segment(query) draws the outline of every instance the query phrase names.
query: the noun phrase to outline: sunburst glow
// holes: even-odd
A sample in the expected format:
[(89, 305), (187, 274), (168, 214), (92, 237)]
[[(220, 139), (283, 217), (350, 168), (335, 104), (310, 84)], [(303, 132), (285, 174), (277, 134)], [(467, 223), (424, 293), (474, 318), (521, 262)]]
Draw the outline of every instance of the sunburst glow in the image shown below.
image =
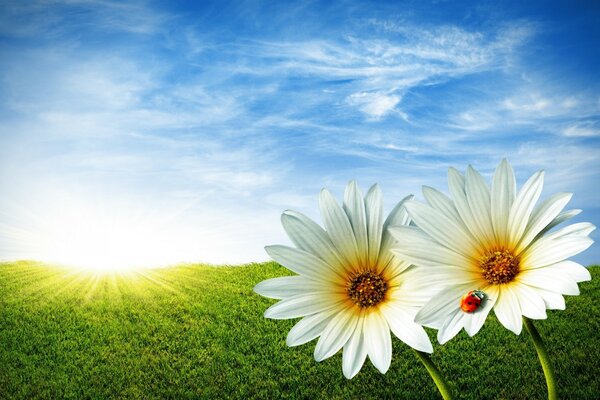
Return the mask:
[(2, 226), (3, 234), (10, 239), (10, 247), (16, 250), (15, 258), (25, 258), (91, 270), (98, 272), (124, 271), (142, 267), (155, 267), (193, 260), (202, 247), (198, 243), (198, 238), (203, 236), (190, 234), (177, 225), (172, 211), (146, 209), (140, 205), (105, 200), (101, 201), (84, 201), (80, 198), (65, 198), (60, 196), (46, 200), (43, 207), (19, 210), (19, 221), (27, 220), (25, 227), (13, 228), (9, 226)]
[(99, 271), (130, 269), (137, 266), (154, 265), (168, 259), (168, 249), (164, 249), (164, 241), (157, 229), (149, 225), (147, 221), (137, 221), (131, 218), (122, 219), (112, 215), (104, 215), (93, 210), (78, 209), (69, 211), (64, 215), (49, 220), (49, 234), (45, 235), (38, 244), (41, 259), (87, 268)]

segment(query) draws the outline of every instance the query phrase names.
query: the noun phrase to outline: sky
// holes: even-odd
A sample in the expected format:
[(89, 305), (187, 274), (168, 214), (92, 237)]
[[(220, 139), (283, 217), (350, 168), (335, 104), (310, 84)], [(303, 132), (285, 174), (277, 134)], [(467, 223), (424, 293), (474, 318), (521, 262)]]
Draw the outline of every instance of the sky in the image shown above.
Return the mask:
[[(344, 1), (324, 2), (236, 1), (168, 2), (120, 1), (2, 1), (0, 5), (0, 259), (38, 259), (46, 261), (106, 265), (162, 265), (180, 262), (243, 263), (268, 260), (264, 245), (290, 243), (279, 221), (284, 209), (297, 210), (320, 222), (317, 196), (325, 186), (340, 200), (347, 181), (356, 180), (364, 192), (376, 181), (381, 186), (387, 211), (409, 193), (421, 198), (421, 185), (429, 185), (447, 192), (447, 168), (452, 166), (464, 171), (470, 163), (489, 180), (497, 164), (506, 157), (515, 169), (519, 185), (540, 168), (547, 172), (542, 199), (560, 191), (575, 193), (568, 207), (584, 210), (572, 221), (588, 221), (600, 226), (600, 4), (593, 1), (492, 1), (470, 2), (438, 1)], [(585, 264), (600, 263), (600, 247), (596, 244), (574, 259)]]

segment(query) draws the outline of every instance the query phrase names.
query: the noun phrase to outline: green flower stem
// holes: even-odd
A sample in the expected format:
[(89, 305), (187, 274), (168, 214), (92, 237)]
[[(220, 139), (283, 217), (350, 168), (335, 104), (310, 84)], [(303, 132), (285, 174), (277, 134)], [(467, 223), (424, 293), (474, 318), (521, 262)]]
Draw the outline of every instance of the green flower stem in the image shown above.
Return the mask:
[(532, 338), (541, 364), (543, 369), (547, 385), (548, 395), (548, 400), (554, 400), (558, 399), (555, 375), (542, 339), (537, 330), (530, 319), (524, 317), (523, 320), (526, 327)]
[(429, 354), (413, 349), (416, 354), (424, 365), (434, 381), (441, 395), (444, 400), (450, 400), (452, 399), (449, 388), (438, 369), (432, 361)]

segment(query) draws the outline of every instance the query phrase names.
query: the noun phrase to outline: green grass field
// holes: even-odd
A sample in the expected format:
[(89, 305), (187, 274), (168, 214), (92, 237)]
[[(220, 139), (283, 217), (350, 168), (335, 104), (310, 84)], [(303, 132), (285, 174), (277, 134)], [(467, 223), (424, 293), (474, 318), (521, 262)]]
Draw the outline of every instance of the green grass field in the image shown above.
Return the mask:
[[(341, 353), (319, 364), (313, 358), (314, 342), (295, 348), (285, 347), (285, 336), (295, 321), (274, 321), (263, 318), (263, 311), (274, 302), (252, 293), (253, 285), (267, 278), (287, 274), (286, 270), (274, 263), (229, 267), (190, 265), (119, 275), (98, 276), (32, 262), (0, 263), (0, 398), (308, 398), (376, 398), (429, 399), (438, 398), (437, 391), (427, 372), (407, 346), (395, 339), (392, 365), (387, 375), (381, 375), (367, 362), (357, 377), (349, 381), (342, 376)], [(443, 347), (434, 343), (433, 359), (447, 378), (457, 399), (542, 399), (546, 397), (544, 377), (531, 341), (526, 332), (518, 336), (506, 331), (493, 316), (473, 339), (463, 332)], [(600, 325), (598, 316), (600, 267), (591, 267), (594, 280), (581, 284), (581, 297), (567, 297), (566, 311), (550, 311), (548, 320), (535, 323), (547, 344), (555, 368), (562, 398), (597, 399), (600, 392)]]

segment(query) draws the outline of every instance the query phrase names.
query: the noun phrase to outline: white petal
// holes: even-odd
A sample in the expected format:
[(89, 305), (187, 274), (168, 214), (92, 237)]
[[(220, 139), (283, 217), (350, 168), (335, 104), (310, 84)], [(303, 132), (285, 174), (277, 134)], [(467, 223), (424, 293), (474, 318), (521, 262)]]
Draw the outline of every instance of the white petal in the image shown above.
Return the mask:
[(466, 267), (473, 263), (463, 255), (459, 254), (436, 242), (432, 238), (417, 227), (401, 226), (387, 228), (391, 235), (396, 239), (397, 243), (392, 249), (392, 252), (398, 254), (400, 258), (411, 262), (416, 265), (438, 266), (439, 265), (450, 265)]
[(344, 375), (347, 379), (351, 379), (359, 372), (363, 365), (367, 355), (367, 351), (363, 336), (363, 321), (362, 317), (358, 322), (353, 334), (343, 348), (343, 356), (342, 367)]
[(357, 248), (357, 254), (359, 262), (362, 266), (366, 263), (368, 254), (368, 243), (365, 206), (362, 194), (355, 181), (351, 181), (347, 186), (345, 191), (343, 208), (349, 220), (353, 230)]
[(554, 232), (547, 234), (544, 238), (549, 240), (553, 240), (561, 238), (567, 236), (589, 236), (596, 228), (593, 224), (586, 222), (574, 223), (576, 224), (569, 225)]
[[(417, 267), (425, 269), (421, 273), (422, 277), (415, 279), (426, 280), (427, 287), (425, 292), (431, 295), (433, 289), (440, 288), (446, 286), (450, 286), (470, 284), (472, 286), (472, 290), (477, 289), (480, 281), (481, 281), (481, 272), (476, 270), (470, 270), (463, 267), (458, 267), (446, 265), (442, 267), (439, 264), (430, 266), (426, 264), (414, 262)], [(405, 290), (404, 286), (411, 282), (402, 282), (402, 290)]]
[(559, 265), (557, 266), (550, 266), (528, 270), (521, 271), (517, 277), (518, 281), (527, 285), (563, 294), (572, 295), (579, 295), (579, 290), (575, 278), (564, 268)]
[(281, 299), (305, 293), (331, 290), (331, 285), (325, 284), (324, 282), (314, 281), (301, 276), (287, 276), (283, 277), (279, 277), (266, 280), (259, 283), (254, 287), (254, 291), (258, 294), (268, 298)]
[(531, 319), (546, 319), (546, 307), (543, 298), (538, 294), (536, 290), (527, 285), (513, 285), (512, 289), (518, 298), (522, 315)]
[(564, 261), (559, 263), (551, 265), (555, 268), (564, 268), (567, 273), (577, 282), (591, 281), (591, 275), (589, 269), (575, 262), (571, 261)]
[(476, 170), (470, 166), (467, 168), (465, 190), (467, 201), (477, 228), (476, 234), (484, 239), (489, 243), (494, 243), (495, 237), (491, 219), (491, 207), (490, 190), (484, 179)]
[(466, 284), (446, 287), (433, 295), (430, 301), (421, 308), (415, 317), (415, 322), (422, 325), (440, 329), (449, 316), (454, 314), (454, 311), (460, 310), (460, 300), (464, 294), (471, 290), (478, 289), (471, 283)]
[(340, 305), (344, 301), (327, 293), (310, 293), (308, 294), (298, 295), (282, 300), (268, 308), (263, 315), (267, 318), (276, 319), (288, 319), (302, 317), (327, 310)]
[(572, 194), (568, 193), (559, 193), (554, 195), (536, 208), (531, 216), (530, 221), (524, 235), (519, 244), (516, 250), (517, 254), (524, 250), (544, 228), (545, 228), (556, 218), (572, 197)]
[(482, 290), (485, 293), (486, 297), (482, 302), (481, 306), (476, 311), (469, 315), (465, 324), (465, 329), (468, 335), (472, 337), (481, 329), (490, 311), (493, 307), (498, 297), (498, 289), (494, 286), (489, 286)]
[(289, 332), (286, 339), (286, 344), (290, 347), (301, 345), (306, 343), (320, 336), (328, 324), (336, 313), (340, 312), (340, 309), (333, 308), (326, 311), (307, 316), (300, 320)]
[(352, 311), (344, 310), (333, 317), (322, 333), (318, 341), (314, 351), (314, 357), (316, 361), (321, 361), (332, 356), (340, 350), (346, 343), (354, 331), (357, 324), (358, 318)]
[(436, 241), (442, 245), (462, 254), (471, 254), (473, 249), (478, 247), (477, 243), (468, 232), (465, 232), (464, 229), (438, 211), (424, 204), (413, 201), (409, 201), (405, 203), (407, 211), (418, 227), (424, 231)]
[(417, 350), (424, 352), (431, 353), (433, 352), (433, 348), (428, 336), (422, 326), (414, 322), (414, 317), (416, 313), (413, 311), (407, 311), (392, 304), (381, 307), (381, 311), (394, 335), (408, 345)]
[(580, 209), (572, 209), (574, 210), (569, 210), (561, 212), (553, 221), (542, 230), (538, 236), (542, 235), (556, 226), (581, 213), (583, 211)]
[(325, 230), (312, 220), (300, 213), (290, 210), (286, 210), (282, 215), (281, 219), (283, 227), (295, 246), (307, 252), (315, 255), (323, 260), (328, 264), (332, 266), (337, 266), (342, 264), (341, 258), (331, 240)]
[(506, 243), (508, 238), (508, 227), (507, 227), (510, 211), (515, 198), (516, 188), (516, 181), (512, 168), (506, 159), (503, 159), (496, 169), (493, 179), (491, 193), (491, 212), (492, 222), (498, 241), (502, 243)]
[(378, 312), (374, 311), (366, 315), (363, 328), (364, 340), (369, 357), (373, 365), (382, 373), (386, 373), (389, 368), (391, 362), (392, 348), (390, 331), (386, 321)]
[(448, 283), (439, 278), (442, 274), (438, 275), (432, 280), (430, 272), (441, 270), (441, 268), (423, 270), (423, 268), (414, 267), (409, 269), (396, 278), (395, 281), (390, 282), (389, 298), (396, 303), (402, 303), (402, 306), (421, 308), (425, 304), (432, 298), (432, 294), (435, 295), (448, 286)]
[(509, 241), (512, 243), (517, 244), (521, 238), (529, 222), (530, 216), (541, 193), (543, 187), (544, 171), (539, 171), (530, 178), (520, 190), (510, 210), (508, 222), (508, 231)]
[(373, 266), (377, 264), (383, 233), (383, 201), (381, 191), (378, 185), (374, 184), (369, 190), (364, 200), (367, 220), (368, 246), (368, 257), (369, 265)]
[(422, 186), (422, 192), (429, 205), (433, 208), (439, 211), (447, 217), (452, 220), (461, 225), (463, 222), (452, 200), (445, 195), (439, 191), (433, 188), (426, 186)]
[(271, 258), (288, 269), (300, 275), (316, 280), (333, 280), (335, 277), (335, 273), (332, 267), (319, 258), (309, 253), (302, 250), (280, 245), (265, 246), (265, 249)]
[(459, 171), (454, 168), (450, 167), (448, 171), (449, 181), (449, 186), (450, 192), (452, 192), (450, 181), (450, 175), (452, 175), (452, 180), (454, 181), (453, 185), (455, 185), (457, 189), (459, 189), (464, 192), (465, 191), (466, 181), (464, 177)]
[(564, 299), (562, 295), (551, 291), (545, 290), (536, 287), (537, 294), (541, 296), (545, 304), (547, 309), (564, 310), (566, 307)]
[(384, 270), (387, 275), (388, 273), (391, 278), (393, 278), (401, 274), (412, 265), (410, 262), (400, 259), (399, 257), (393, 256), (385, 266), (378, 272), (382, 274)]
[(540, 239), (528, 248), (521, 257), (521, 264), (524, 269), (534, 269), (542, 267), (562, 261), (587, 249), (594, 241), (586, 236), (574, 235), (569, 235), (553, 239), (548, 236)]
[(327, 231), (333, 243), (338, 250), (339, 254), (351, 265), (358, 266), (358, 258), (356, 240), (349, 220), (346, 214), (336, 201), (328, 190), (324, 189), (320, 192), (319, 203), (322, 218)]
[(464, 326), (466, 321), (469, 317), (469, 315), (465, 313), (459, 308), (456, 310), (447, 317), (439, 331), (437, 336), (439, 344), (444, 344), (458, 334)]
[[(480, 229), (476, 217), (474, 216), (472, 206), (469, 204), (466, 193), (466, 187), (472, 178), (473, 174), (471, 172), (471, 179), (465, 180), (459, 172), (455, 168), (450, 168), (448, 174), (448, 180), (450, 192), (457, 210), (469, 232), (473, 234), (474, 238), (481, 240), (483, 244), (487, 243), (487, 238)], [(471, 187), (473, 186), (473, 182), (471, 182)], [(415, 218), (411, 213), (411, 217)]]
[(499, 297), (494, 308), (495, 313), (500, 323), (505, 327), (518, 335), (522, 332), (522, 316), (517, 296), (513, 292), (510, 285), (501, 285), (499, 288)]
[(404, 198), (395, 206), (386, 219), (383, 226), (381, 246), (379, 252), (379, 265), (387, 265), (393, 256), (390, 251), (390, 248), (395, 244), (395, 240), (388, 231), (388, 227), (392, 226), (407, 225), (410, 223), (410, 218), (405, 208), (405, 203), (415, 197), (410, 195)]

